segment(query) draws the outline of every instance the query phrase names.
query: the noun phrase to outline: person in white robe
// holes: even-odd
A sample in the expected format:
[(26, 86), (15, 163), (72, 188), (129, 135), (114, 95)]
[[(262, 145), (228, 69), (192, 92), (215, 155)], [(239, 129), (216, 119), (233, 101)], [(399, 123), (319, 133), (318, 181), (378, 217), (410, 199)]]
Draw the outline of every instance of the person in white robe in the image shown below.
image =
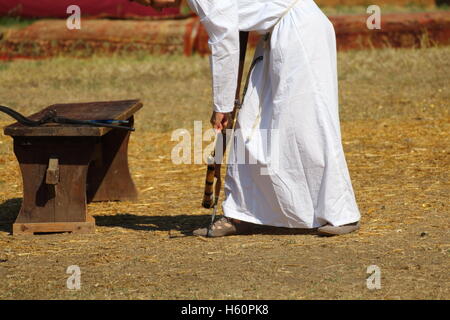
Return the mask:
[(256, 64), (250, 77), (249, 88), (238, 116), (233, 148), (230, 152), (225, 183), (224, 217), (215, 222), (212, 227), (194, 230), (195, 235), (220, 236), (247, 233), (252, 224), (292, 228), (317, 228), (320, 235), (333, 235), (349, 233), (359, 228), (360, 213), (356, 201), (341, 141), (338, 102), (338, 87), (335, 31), (332, 24), (313, 0), (188, 0), (189, 6), (199, 17), (209, 36), (210, 57), (212, 77), (213, 105), (212, 123), (216, 130), (222, 130), (227, 124), (229, 112), (233, 111), (239, 64), (239, 31), (254, 31), (262, 35), (261, 40), (256, 49), (255, 57), (263, 56), (262, 62)]

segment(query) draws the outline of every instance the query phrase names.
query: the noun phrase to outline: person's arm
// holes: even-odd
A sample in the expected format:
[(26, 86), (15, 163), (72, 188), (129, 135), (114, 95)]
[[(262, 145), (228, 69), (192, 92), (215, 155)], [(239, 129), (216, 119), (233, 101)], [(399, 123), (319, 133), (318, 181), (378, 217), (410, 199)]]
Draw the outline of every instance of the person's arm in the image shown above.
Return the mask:
[[(239, 61), (239, 36), (238, 13), (236, 0), (188, 0), (189, 5), (194, 12), (198, 15), (209, 36), (208, 44), (211, 51), (210, 64), (211, 64), (213, 99), (213, 109), (215, 112), (212, 117), (212, 122), (219, 122), (225, 125), (226, 118), (225, 113), (229, 113), (233, 110), (237, 80)], [(222, 128), (214, 126), (218, 129)]]

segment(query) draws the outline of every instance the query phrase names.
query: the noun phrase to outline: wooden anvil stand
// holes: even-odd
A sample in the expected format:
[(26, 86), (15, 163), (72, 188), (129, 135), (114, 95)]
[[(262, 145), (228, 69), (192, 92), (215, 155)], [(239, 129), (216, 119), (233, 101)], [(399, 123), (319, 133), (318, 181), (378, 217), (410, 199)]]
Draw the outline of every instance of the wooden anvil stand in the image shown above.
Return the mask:
[[(23, 179), (23, 200), (21, 208), (13, 227), (13, 235), (58, 232), (89, 233), (95, 232), (95, 219), (87, 213), (87, 203), (93, 201), (133, 200), (137, 198), (137, 191), (130, 175), (127, 153), (130, 131), (100, 127), (77, 125), (46, 124), (38, 127), (29, 127), (16, 123), (5, 128), (4, 133), (13, 137), (14, 143), (14, 151), (20, 165)], [(83, 120), (129, 120), (128, 127), (133, 125), (134, 113), (142, 107), (142, 103), (137, 100), (101, 102), (53, 105), (30, 117), (34, 120), (39, 119), (47, 109), (54, 109), (59, 116)]]

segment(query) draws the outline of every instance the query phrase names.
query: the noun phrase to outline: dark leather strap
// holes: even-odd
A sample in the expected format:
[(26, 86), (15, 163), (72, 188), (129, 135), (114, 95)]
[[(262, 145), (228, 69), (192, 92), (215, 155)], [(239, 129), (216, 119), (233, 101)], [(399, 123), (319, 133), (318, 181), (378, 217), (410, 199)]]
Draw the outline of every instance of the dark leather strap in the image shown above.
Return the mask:
[(240, 94), (241, 89), (241, 85), (243, 74), (245, 62), (246, 53), (249, 35), (249, 32), (244, 31), (240, 31), (239, 34), (240, 49), (239, 66), (238, 72), (237, 85), (235, 97), (235, 105), (239, 107), (241, 103)]

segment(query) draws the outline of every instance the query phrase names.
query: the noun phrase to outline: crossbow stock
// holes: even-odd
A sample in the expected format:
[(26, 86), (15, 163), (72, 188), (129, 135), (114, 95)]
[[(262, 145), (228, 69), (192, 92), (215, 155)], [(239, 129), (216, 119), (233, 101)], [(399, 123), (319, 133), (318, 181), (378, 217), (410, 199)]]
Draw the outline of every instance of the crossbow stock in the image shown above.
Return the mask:
[(46, 111), (42, 117), (37, 120), (33, 120), (6, 106), (0, 105), (0, 111), (8, 115), (13, 118), (21, 124), (27, 126), (36, 127), (41, 126), (47, 123), (67, 124), (80, 125), (92, 126), (99, 127), (105, 127), (115, 129), (119, 129), (132, 131), (136, 130), (134, 128), (126, 126), (116, 125), (113, 123), (121, 124), (125, 124), (129, 122), (128, 121), (108, 119), (110, 120), (86, 120), (72, 119), (64, 117), (58, 116), (55, 110), (50, 110)]

